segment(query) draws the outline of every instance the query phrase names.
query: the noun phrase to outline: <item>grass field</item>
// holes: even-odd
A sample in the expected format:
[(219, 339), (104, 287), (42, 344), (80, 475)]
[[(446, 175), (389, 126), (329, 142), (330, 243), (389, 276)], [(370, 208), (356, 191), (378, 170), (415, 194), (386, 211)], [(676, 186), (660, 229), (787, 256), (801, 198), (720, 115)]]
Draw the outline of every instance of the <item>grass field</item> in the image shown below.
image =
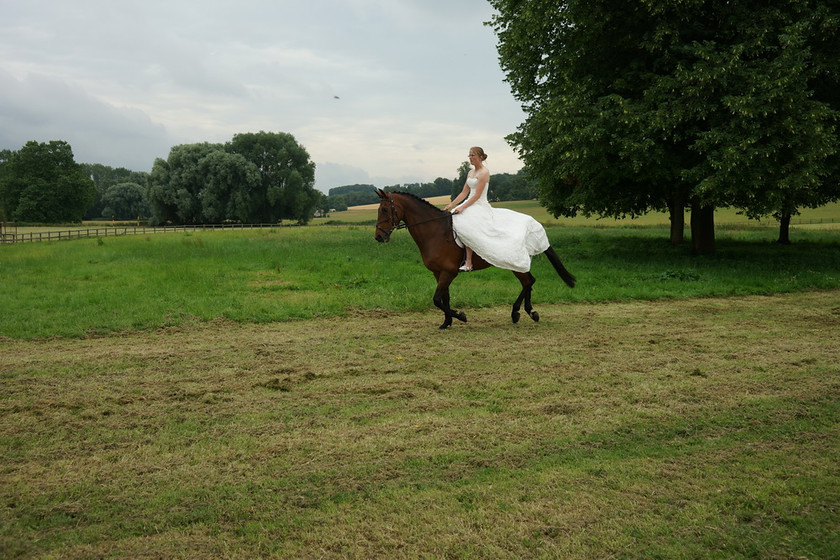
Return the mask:
[(573, 290), (563, 285), (544, 258), (535, 259), (535, 305), (543, 320), (511, 325), (508, 307), (519, 285), (508, 272), (496, 270), (462, 276), (453, 285), (453, 305), (466, 310), (470, 322), (437, 331), (442, 315), (430, 305), (434, 282), (405, 231), (384, 246), (373, 242), (373, 227), (352, 225), (227, 232), (200, 232), (28, 244), (0, 247), (0, 558), (810, 558), (837, 558), (840, 521), (840, 233), (831, 228), (796, 227), (792, 247), (775, 245), (776, 227), (734, 224), (718, 228), (718, 254), (701, 258), (669, 245), (663, 226), (549, 226), (549, 237), (580, 284)]
[[(434, 278), (421, 264), (418, 250), (406, 232), (399, 232), (388, 245), (373, 242), (373, 226), (332, 226), (222, 232), (218, 231), (128, 236), (0, 247), (0, 309), (4, 309), (0, 335), (12, 338), (93, 335), (173, 326), (222, 318), (240, 322), (269, 322), (351, 314), (357, 310), (421, 311), (431, 309)], [(587, 302), (758, 294), (840, 288), (840, 233), (834, 230), (796, 228), (791, 247), (775, 244), (775, 228), (719, 227), (719, 253), (705, 257), (693, 257), (688, 247), (672, 248), (662, 227), (548, 227), (549, 237), (569, 270), (580, 279), (573, 291), (561, 283), (545, 257), (535, 258), (533, 271), (537, 279), (533, 303)], [(520, 286), (509, 272), (495, 269), (457, 278), (452, 287), (452, 305), (469, 309), (511, 304)]]
[(783, 295), (542, 306), (543, 322), (509, 325), (506, 308), (477, 309), (468, 328), (435, 330), (436, 312), (360, 312), (351, 317), (246, 325), (223, 321), (77, 340), (2, 341), (2, 399), (0, 403), (0, 548), (5, 558), (805, 558), (835, 558), (840, 546), (840, 374), (836, 359), (840, 349), (840, 292), (834, 290)]

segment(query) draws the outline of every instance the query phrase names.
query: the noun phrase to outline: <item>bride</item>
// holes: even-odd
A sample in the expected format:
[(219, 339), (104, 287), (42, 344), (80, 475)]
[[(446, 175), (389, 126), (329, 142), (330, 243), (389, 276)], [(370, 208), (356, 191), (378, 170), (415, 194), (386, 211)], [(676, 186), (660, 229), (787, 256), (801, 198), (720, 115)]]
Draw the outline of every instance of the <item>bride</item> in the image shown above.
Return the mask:
[(443, 209), (453, 213), (453, 227), (459, 246), (467, 247), (465, 261), (459, 270), (469, 272), (473, 267), (473, 253), (480, 255), (484, 260), (494, 266), (519, 272), (529, 272), (532, 256), (546, 251), (549, 247), (549, 242), (543, 226), (531, 216), (507, 209), (493, 208), (487, 200), (490, 174), (484, 162), (488, 158), (482, 147), (472, 147), (469, 151), (469, 161), (473, 168), (469, 173), (462, 192)]

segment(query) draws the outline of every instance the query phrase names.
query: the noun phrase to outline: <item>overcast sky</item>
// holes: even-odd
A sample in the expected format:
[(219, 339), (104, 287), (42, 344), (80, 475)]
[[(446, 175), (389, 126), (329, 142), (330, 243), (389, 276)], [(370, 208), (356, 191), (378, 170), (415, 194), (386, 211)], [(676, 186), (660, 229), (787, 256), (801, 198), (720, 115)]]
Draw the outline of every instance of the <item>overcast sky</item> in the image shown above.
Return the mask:
[(494, 12), (486, 0), (238, 0), (0, 0), (0, 148), (17, 150), (28, 141), (65, 140), (71, 144), (77, 161), (149, 172), (156, 157), (165, 159), (174, 144), (228, 141), (235, 133), (265, 131), (291, 133), (316, 162), (316, 187), (325, 192), (331, 187), (366, 182), (379, 186), (454, 177), (472, 145), (484, 146), (491, 172), (516, 172), (522, 164), (504, 139), (525, 119), (499, 67), (495, 33), (484, 24)]

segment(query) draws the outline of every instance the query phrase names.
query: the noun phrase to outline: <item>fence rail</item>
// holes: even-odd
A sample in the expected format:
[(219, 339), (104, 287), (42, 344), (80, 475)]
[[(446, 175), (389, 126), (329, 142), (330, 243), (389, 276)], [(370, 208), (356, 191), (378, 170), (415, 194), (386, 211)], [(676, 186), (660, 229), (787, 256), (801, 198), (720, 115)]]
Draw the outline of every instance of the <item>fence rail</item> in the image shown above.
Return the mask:
[(817, 224), (836, 223), (840, 222), (840, 218), (827, 218), (805, 219), (799, 219), (793, 218), (790, 223), (792, 225), (810, 225)]
[(55, 241), (84, 238), (161, 233), (168, 233), (203, 230), (238, 229), (269, 228), (289, 227), (278, 224), (210, 224), (208, 225), (150, 226), (128, 226), (75, 229), (70, 230), (16, 233), (9, 233), (8, 229), (0, 234), (0, 244), (8, 244), (46, 241)]

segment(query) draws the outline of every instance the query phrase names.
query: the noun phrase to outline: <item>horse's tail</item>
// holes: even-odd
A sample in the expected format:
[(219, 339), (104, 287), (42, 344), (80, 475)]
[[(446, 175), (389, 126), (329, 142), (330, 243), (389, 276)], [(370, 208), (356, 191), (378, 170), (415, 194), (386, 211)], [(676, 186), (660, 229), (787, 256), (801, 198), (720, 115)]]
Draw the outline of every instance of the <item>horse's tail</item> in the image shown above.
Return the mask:
[(576, 277), (569, 272), (562, 263), (559, 257), (553, 248), (550, 246), (544, 253), (547, 257), (559, 275), (569, 287), (574, 287), (576, 282)]

